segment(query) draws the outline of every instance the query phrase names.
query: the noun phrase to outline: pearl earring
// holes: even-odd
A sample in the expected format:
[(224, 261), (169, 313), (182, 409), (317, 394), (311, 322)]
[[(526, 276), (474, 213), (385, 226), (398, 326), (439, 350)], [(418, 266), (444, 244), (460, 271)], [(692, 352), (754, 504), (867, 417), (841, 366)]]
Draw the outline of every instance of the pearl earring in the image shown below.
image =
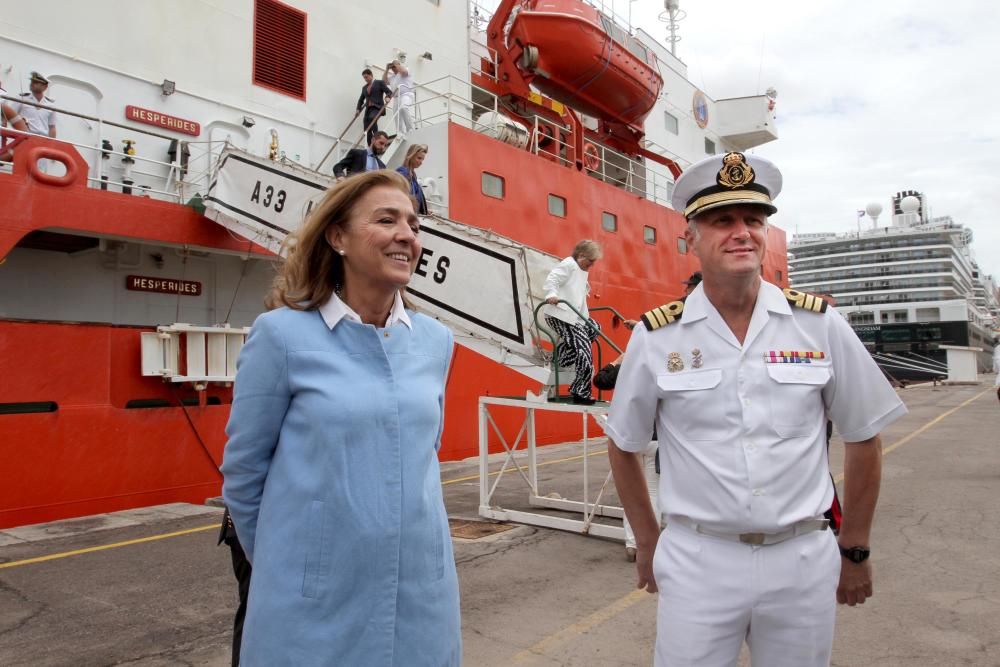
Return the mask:
[(342, 249), (341, 249), (337, 251), (339, 254), (339, 255), (344, 256), (346, 255), (346, 252)]

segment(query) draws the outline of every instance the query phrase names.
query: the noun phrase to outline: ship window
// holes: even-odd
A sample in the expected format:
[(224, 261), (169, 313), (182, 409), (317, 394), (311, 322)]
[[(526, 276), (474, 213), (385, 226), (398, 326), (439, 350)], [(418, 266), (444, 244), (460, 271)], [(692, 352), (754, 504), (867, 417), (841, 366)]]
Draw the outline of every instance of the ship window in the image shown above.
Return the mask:
[(667, 130), (675, 135), (679, 133), (679, 125), (678, 118), (665, 110), (664, 114), (665, 122), (665, 126)]
[(687, 254), (688, 250), (687, 240), (683, 237), (677, 237), (677, 249), (680, 254)]
[(562, 197), (550, 193), (548, 196), (548, 210), (550, 214), (560, 217), (566, 217), (566, 199)]
[(617, 216), (608, 212), (602, 212), (602, 227), (605, 231), (612, 232), (616, 232), (618, 228)]
[(710, 155), (714, 155), (716, 152), (716, 147), (715, 142), (710, 139), (706, 137), (704, 141), (705, 143), (705, 152)]
[(307, 26), (306, 13), (275, 0), (256, 0), (254, 14), (253, 58), (253, 83), (302, 100), (306, 100), (306, 46)]
[(482, 172), (482, 191), (484, 195), (499, 199), (503, 199), (505, 195), (505, 183), (502, 177), (486, 172)]
[(644, 226), (644, 241), (649, 244), (656, 244), (656, 232), (655, 228), (648, 226)]
[(782, 279), (782, 271), (780, 270), (775, 270), (775, 280), (779, 283)]

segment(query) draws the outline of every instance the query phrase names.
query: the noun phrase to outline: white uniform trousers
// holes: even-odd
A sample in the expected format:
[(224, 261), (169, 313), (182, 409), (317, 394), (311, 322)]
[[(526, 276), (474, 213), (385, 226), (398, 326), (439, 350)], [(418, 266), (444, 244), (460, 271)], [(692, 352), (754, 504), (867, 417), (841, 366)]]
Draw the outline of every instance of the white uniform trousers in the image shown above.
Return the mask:
[[(658, 508), (657, 491), (659, 484), (659, 475), (656, 471), (656, 454), (659, 442), (652, 440), (641, 455), (642, 463), (649, 495), (654, 512), (661, 526), (663, 525), (662, 516)], [(626, 516), (623, 516), (623, 526), (625, 534), (625, 547), (636, 548), (636, 543), (634, 532)]]
[(687, 527), (668, 520), (654, 556), (654, 574), (659, 590), (655, 667), (735, 667), (744, 640), (749, 645), (753, 667), (825, 667), (830, 664), (841, 557), (831, 530), (810, 532), (774, 545), (754, 546), (698, 533)]
[(400, 94), (397, 103), (397, 133), (404, 136), (415, 128), (415, 96), (413, 92)]

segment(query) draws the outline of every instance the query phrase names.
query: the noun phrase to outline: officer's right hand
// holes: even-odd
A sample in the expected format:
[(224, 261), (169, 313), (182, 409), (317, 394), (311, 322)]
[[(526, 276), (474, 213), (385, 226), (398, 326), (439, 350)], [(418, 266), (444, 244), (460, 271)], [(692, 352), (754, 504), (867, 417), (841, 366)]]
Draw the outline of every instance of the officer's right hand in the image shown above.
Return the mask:
[(644, 548), (641, 546), (637, 546), (636, 561), (636, 565), (638, 577), (637, 588), (644, 589), (650, 593), (658, 593), (658, 588), (653, 573), (653, 557), (655, 550), (655, 543), (654, 546)]

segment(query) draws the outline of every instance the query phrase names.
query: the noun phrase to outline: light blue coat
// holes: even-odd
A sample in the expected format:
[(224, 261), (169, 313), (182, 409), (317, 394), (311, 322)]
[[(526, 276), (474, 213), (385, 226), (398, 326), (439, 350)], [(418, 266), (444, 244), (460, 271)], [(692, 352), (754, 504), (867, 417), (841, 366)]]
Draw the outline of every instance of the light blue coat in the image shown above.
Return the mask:
[(457, 576), (442, 494), (437, 454), (443, 423), (444, 386), (452, 349), (451, 331), (428, 317), (410, 312), (412, 331), (403, 322), (384, 329), (341, 319), (331, 331), (318, 312), (280, 309), (259, 316), (240, 355), (223, 468), (223, 493), (241, 543), (253, 567), (241, 657), (243, 666), (447, 667), (461, 665), (461, 645)]

